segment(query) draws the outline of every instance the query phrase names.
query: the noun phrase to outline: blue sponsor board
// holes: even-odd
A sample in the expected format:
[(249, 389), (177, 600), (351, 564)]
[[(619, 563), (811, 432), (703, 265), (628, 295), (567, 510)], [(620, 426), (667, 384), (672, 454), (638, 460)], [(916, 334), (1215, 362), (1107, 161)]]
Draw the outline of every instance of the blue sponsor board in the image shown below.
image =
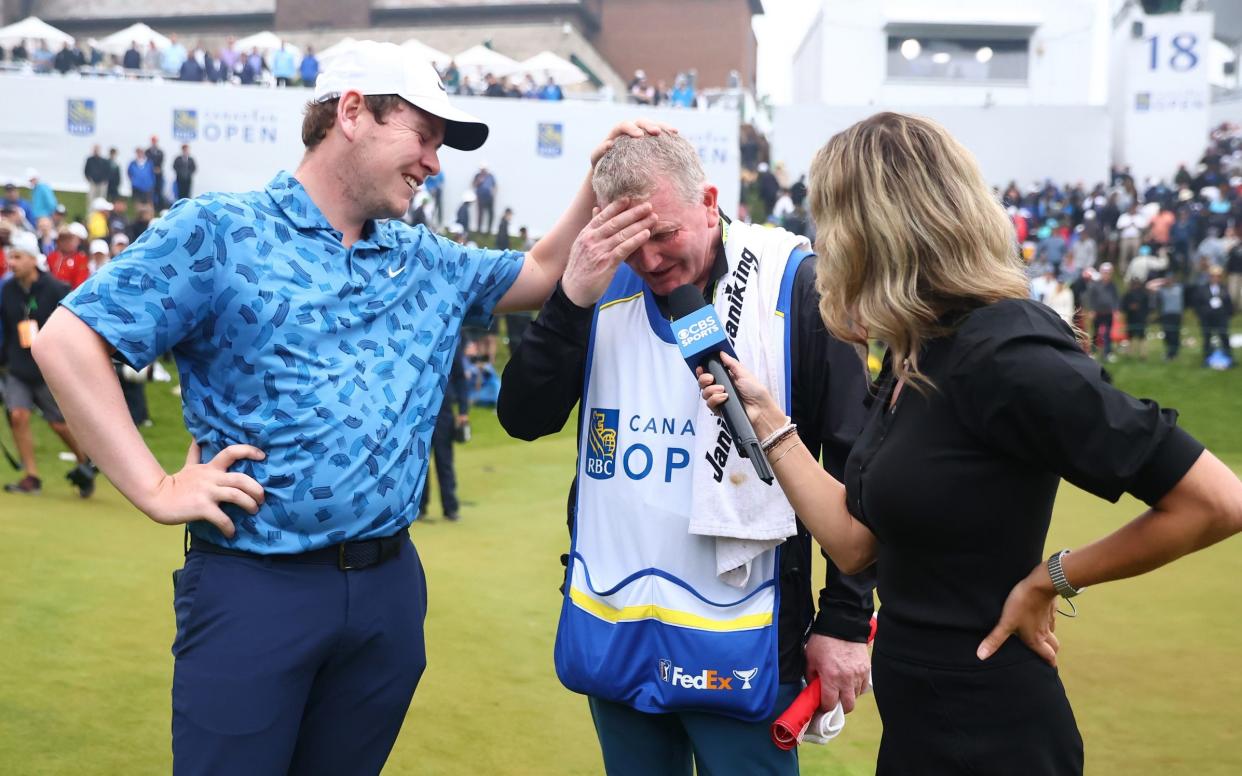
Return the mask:
[(563, 152), (564, 131), (562, 123), (554, 123), (542, 122), (538, 124), (537, 143), (537, 152), (539, 156), (547, 158), (559, 158)]
[(77, 136), (88, 136), (95, 134), (97, 118), (95, 103), (94, 99), (76, 98), (67, 98), (67, 130), (69, 134)]
[(585, 467), (587, 475), (598, 480), (610, 479), (616, 474), (619, 410), (592, 408), (588, 420), (589, 426), (587, 443)]
[(198, 117), (197, 110), (191, 109), (173, 109), (173, 118), (172, 134), (175, 139), (182, 142), (189, 142), (197, 140), (198, 134)]

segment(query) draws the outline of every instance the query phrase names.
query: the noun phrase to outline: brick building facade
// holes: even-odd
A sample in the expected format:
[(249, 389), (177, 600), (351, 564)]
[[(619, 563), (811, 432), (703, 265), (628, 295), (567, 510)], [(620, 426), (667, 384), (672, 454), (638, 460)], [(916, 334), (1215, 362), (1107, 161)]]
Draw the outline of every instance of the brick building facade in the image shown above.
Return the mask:
[(457, 51), (484, 40), (492, 40), (495, 49), (520, 60), (539, 51), (526, 51), (525, 39), (546, 44), (559, 34), (563, 45), (543, 46), (569, 59), (573, 54), (591, 69), (604, 62), (600, 78), (615, 88), (623, 88), (636, 69), (643, 69), (653, 83), (663, 80), (670, 86), (677, 73), (695, 69), (700, 88), (726, 87), (731, 71), (738, 71), (742, 87), (754, 89), (756, 71), (756, 40), (751, 27), (751, 16), (763, 13), (762, 0), (182, 0), (171, 4), (161, 0), (0, 0), (6, 23), (31, 13), (75, 36), (100, 37), (139, 20), (165, 33), (177, 32), (187, 43), (197, 38), (209, 46), (230, 33), (239, 37), (272, 29), (297, 45), (323, 46), (346, 35), (387, 40), (415, 38), (447, 51)]

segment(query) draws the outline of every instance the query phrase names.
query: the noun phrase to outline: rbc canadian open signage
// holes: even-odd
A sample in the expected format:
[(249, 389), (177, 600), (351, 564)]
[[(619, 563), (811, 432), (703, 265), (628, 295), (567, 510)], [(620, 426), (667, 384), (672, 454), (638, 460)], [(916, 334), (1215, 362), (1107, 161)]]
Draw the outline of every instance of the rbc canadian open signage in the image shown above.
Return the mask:
[(559, 158), (563, 152), (563, 123), (554, 123), (540, 122), (537, 128), (537, 152), (540, 157), (551, 158)]
[(271, 144), (277, 143), (277, 115), (260, 110), (240, 111), (201, 110), (180, 108), (173, 110), (172, 136), (180, 142), (204, 141), (212, 143)]
[(172, 135), (176, 140), (187, 143), (196, 140), (198, 135), (198, 126), (197, 111), (188, 109), (173, 109), (173, 120)]
[(69, 134), (77, 136), (88, 136), (95, 133), (97, 119), (94, 99), (74, 98), (67, 98), (67, 130)]

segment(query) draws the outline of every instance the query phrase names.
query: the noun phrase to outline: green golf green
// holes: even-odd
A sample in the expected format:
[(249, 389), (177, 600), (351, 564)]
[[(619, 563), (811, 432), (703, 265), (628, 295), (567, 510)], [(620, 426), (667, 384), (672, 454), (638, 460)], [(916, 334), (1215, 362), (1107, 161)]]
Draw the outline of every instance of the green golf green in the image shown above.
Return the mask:
[[(156, 774), (170, 771), (171, 571), (181, 563), (182, 531), (152, 524), (105, 483), (90, 501), (79, 500), (63, 477), (70, 465), (56, 459), (59, 448), (45, 425), (35, 421), (45, 491), (37, 497), (0, 494), (0, 771), (15, 774)], [(429, 579), (428, 667), (386, 771), (395, 774), (596, 774), (601, 763), (585, 699), (562, 688), (553, 673), (552, 648), (560, 601), (560, 554), (566, 550), (565, 502), (575, 454), (571, 431), (530, 445), (507, 439), (488, 410), (474, 410), (475, 440), (457, 449), (463, 520), (457, 524), (432, 519), (411, 529)], [(1237, 669), (1242, 643), (1237, 591), (1242, 572), (1242, 541), (1234, 540), (1145, 577), (1089, 590), (1080, 600), (1080, 618), (1060, 621), (1061, 668), (1085, 741), (1089, 774), (1237, 774), (1242, 770), (1242, 675)], [(1110, 367), (1119, 385), (1182, 410), (1183, 424), (1236, 468), (1242, 468), (1242, 371), (1203, 371), (1188, 353), (1176, 364), (1125, 361)], [(832, 744), (801, 748), (804, 774), (871, 774), (881, 731), (873, 699), (867, 697)], [(1139, 513), (1132, 498), (1114, 506), (1063, 486), (1048, 547), (1078, 546)], [(143, 432), (167, 469), (180, 467), (188, 439), (181, 425), (178, 401), (164, 384), (149, 387), (155, 426)]]

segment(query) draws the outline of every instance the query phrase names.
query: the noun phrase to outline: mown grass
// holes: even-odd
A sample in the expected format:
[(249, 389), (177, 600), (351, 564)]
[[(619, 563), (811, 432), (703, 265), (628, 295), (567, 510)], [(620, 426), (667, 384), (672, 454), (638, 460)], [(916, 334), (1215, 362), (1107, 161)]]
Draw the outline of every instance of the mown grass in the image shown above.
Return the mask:
[[(173, 627), (170, 572), (181, 563), (182, 532), (150, 523), (105, 483), (90, 501), (80, 501), (61, 478), (70, 465), (57, 460), (58, 445), (44, 425), (37, 424), (45, 491), (37, 498), (0, 495), (0, 772), (18, 774), (156, 774), (170, 771), (169, 700)], [(570, 432), (529, 445), (506, 439), (489, 410), (475, 409), (475, 440), (457, 450), (464, 519), (456, 525), (437, 520), (414, 525), (413, 535), (427, 569), (430, 590), (429, 665), (386, 772), (397, 774), (594, 774), (602, 771), (586, 702), (558, 685), (550, 658), (559, 605), (560, 555), (566, 548), (565, 498), (573, 467), (574, 445)], [(1082, 617), (1060, 624), (1062, 672), (1086, 742), (1089, 774), (1242, 773), (1242, 675), (1235, 669), (1242, 650), (1237, 581), (1242, 575), (1242, 542), (1234, 540), (1143, 578), (1092, 589), (1081, 600)], [(1182, 422), (1237, 469), (1242, 467), (1242, 371), (1203, 371), (1190, 353), (1174, 364), (1123, 359), (1109, 368), (1120, 386), (1182, 410)], [(865, 699), (837, 742), (801, 751), (804, 774), (869, 774), (881, 734), (873, 700)], [(1058, 501), (1049, 547), (1076, 546), (1097, 537), (1140, 511), (1133, 499), (1112, 506), (1065, 485)], [(143, 432), (165, 467), (179, 467), (188, 441), (168, 385), (149, 390), (156, 426)]]

